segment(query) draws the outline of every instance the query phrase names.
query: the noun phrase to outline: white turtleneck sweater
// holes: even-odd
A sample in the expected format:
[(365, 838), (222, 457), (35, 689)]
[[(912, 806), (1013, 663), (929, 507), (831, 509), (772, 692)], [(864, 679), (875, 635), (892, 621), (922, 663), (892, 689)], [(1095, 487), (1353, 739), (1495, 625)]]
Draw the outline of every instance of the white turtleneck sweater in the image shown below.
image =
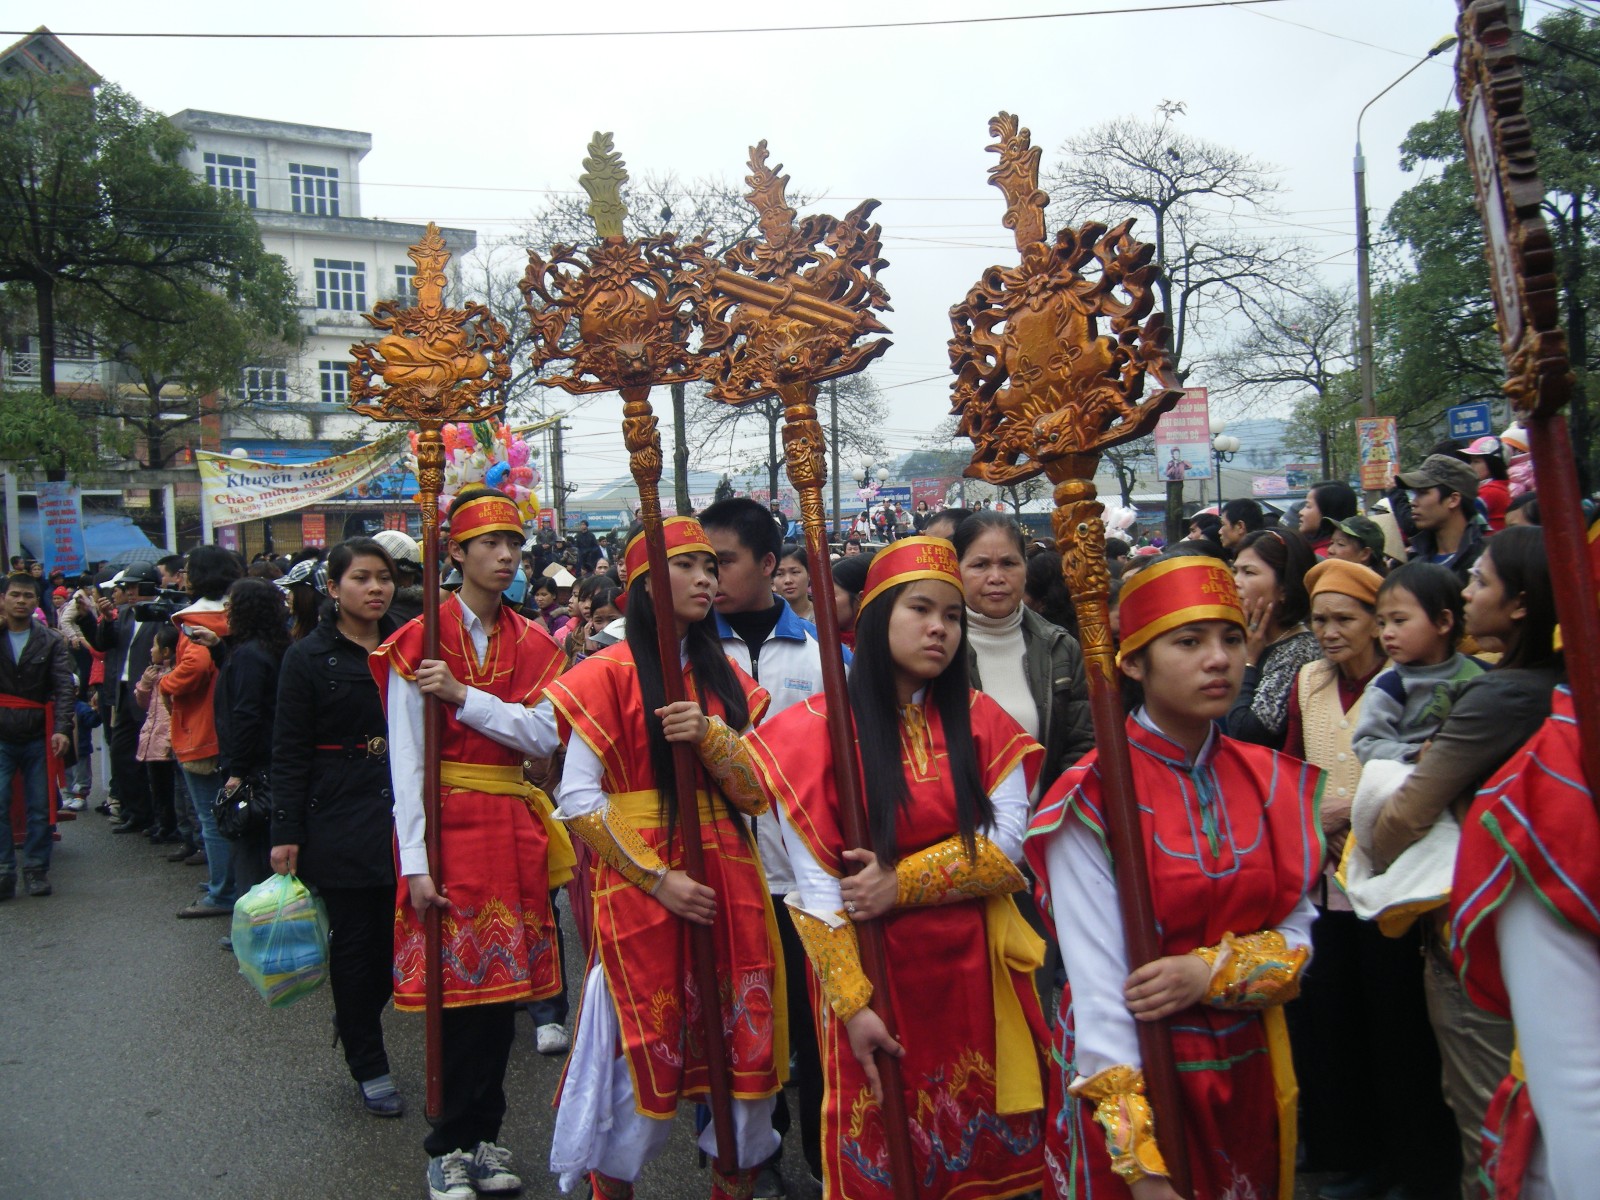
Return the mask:
[(990, 696), (1034, 738), (1040, 737), (1038, 709), (1028, 684), (1024, 663), (1025, 649), (1021, 627), (1024, 612), (1020, 604), (1011, 615), (996, 619), (967, 608), (968, 636), (977, 660), (983, 691)]

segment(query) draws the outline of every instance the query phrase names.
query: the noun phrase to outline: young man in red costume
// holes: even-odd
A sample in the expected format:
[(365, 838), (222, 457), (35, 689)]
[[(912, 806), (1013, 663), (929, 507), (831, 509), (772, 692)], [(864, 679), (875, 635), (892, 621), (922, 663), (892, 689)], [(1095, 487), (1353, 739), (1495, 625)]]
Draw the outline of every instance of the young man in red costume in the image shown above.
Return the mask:
[[(572, 847), (544, 795), (523, 780), (524, 757), (546, 758), (560, 746), (550, 708), (540, 702), (563, 665), (562, 650), (548, 634), (500, 603), (519, 566), (523, 529), (516, 507), (502, 494), (477, 487), (458, 494), (448, 514), (447, 555), (462, 574), (461, 590), (439, 606), (440, 659), (424, 660), (422, 619), (407, 623), (374, 653), (370, 664), (386, 702), (400, 874), (395, 929), (395, 1008), (406, 1012), (424, 1008), (423, 916), (431, 906), (443, 910), (443, 1106), (425, 1141), (431, 1200), (467, 1200), (476, 1193), (513, 1192), (522, 1186), (497, 1138), (506, 1107), (504, 1078), (514, 1033), (514, 1006), (559, 992), (562, 977), (549, 892), (571, 877)], [(436, 695), (442, 704), (440, 864), (427, 861), (422, 790), (423, 700)]]
[(1057, 1200), (1131, 1196), (1133, 1200), (1175, 1200), (1144, 1091), (1136, 1022), (1175, 1016), (1172, 1035), (1183, 1099), (1193, 1200), (1291, 1199), (1295, 1148), (1293, 1078), (1281, 1005), (1296, 994), (1316, 912), (1306, 894), (1322, 872), (1323, 845), (1316, 807), (1322, 784), (1317, 768), (1217, 732), (1243, 678), (1246, 622), (1229, 568), (1217, 558), (1172, 555), (1144, 569), (1120, 592), (1121, 671), (1143, 688), (1143, 702), (1125, 723), (1163, 957), (1129, 972), (1109, 850), (1098, 750), (1086, 756), (1048, 791), (1031, 825), (1026, 848), (1058, 935), (1068, 976), (1060, 1007), (1046, 1149), (1047, 1195)]
[[(700, 1136), (701, 1149), (737, 1164), (732, 1172), (713, 1166), (713, 1200), (750, 1198), (757, 1171), (779, 1148), (771, 1117), (788, 1059), (781, 950), (767, 887), (747, 819), (767, 808), (740, 733), (762, 715), (768, 696), (724, 656), (711, 611), (717, 584), (717, 556), (697, 520), (675, 516), (664, 522), (668, 580), (654, 580), (641, 533), (627, 547), (626, 640), (588, 657), (551, 686), (551, 699), (569, 739), (557, 814), (597, 858), (592, 890), (594, 948), (559, 1104), (550, 1165), (567, 1191), (586, 1179), (598, 1200), (631, 1197), (639, 1172), (664, 1149), (680, 1101), (704, 1098), (709, 1086), (690, 947), (691, 924), (711, 928), (718, 978), (727, 984), (719, 1005), (726, 1034), (735, 1147), (717, 1147), (714, 1124)], [(697, 760), (697, 804), (707, 880), (698, 884), (684, 872), (674, 776), (671, 743), (690, 744)], [(665, 666), (682, 672), (687, 700), (666, 704), (651, 587), (669, 585), (681, 661)]]

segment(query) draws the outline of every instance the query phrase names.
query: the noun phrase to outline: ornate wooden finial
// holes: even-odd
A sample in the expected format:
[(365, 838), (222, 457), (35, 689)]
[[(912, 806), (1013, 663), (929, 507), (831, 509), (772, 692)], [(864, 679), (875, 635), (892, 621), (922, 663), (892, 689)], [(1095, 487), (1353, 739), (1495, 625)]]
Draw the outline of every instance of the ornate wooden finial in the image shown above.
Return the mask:
[(701, 273), (702, 298), (698, 307), (710, 397), (737, 404), (773, 395), (792, 382), (809, 384), (855, 372), (889, 348), (884, 338), (857, 345), (864, 335), (889, 332), (873, 311), (889, 311), (888, 294), (876, 277), (882, 267), (880, 226), (868, 220), (878, 201), (866, 200), (841, 219), (817, 214), (798, 221), (785, 196), (789, 179), (779, 166), (769, 167), (765, 140), (750, 149), (747, 199), (756, 210), (762, 235), (732, 245), (711, 274)]
[(419, 497), (425, 522), (432, 524), (437, 520), (436, 499), (442, 485), (443, 445), (438, 431), (447, 422), (485, 420), (502, 412), (505, 403), (495, 393), (510, 377), (509, 333), (484, 305), (472, 301), (459, 309), (445, 307), (443, 298), (450, 255), (438, 226), (430, 221), (423, 239), (407, 251), (416, 265), (417, 305), (405, 308), (393, 301), (380, 301), (364, 318), (374, 327), (388, 332), (376, 342), (352, 345), (350, 410), (375, 420), (416, 422), (421, 432), (418, 445)]
[(621, 154), (614, 150), (612, 133), (595, 131), (588, 147), (588, 156), (582, 161), (586, 171), (578, 180), (591, 199), (587, 209), (601, 238), (624, 237), (624, 222), (628, 211), (621, 195), (621, 188), (629, 179)]
[(1040, 149), (1031, 145), (1031, 131), (1021, 127), (1017, 117), (1003, 111), (990, 120), (989, 133), (999, 141), (986, 149), (999, 154), (999, 160), (989, 171), (990, 182), (1006, 196), (1008, 207), (1002, 223), (1014, 232), (1017, 248), (1022, 251), (1029, 243), (1041, 241), (1046, 237), (1043, 211), (1049, 202), (1049, 195), (1037, 186), (1042, 153)]

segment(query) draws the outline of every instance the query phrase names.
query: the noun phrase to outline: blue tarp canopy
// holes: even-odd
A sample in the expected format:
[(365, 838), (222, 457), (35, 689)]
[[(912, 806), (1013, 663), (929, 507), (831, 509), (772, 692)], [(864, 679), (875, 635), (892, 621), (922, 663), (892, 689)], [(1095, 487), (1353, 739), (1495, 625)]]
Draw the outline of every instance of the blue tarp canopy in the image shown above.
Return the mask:
[[(84, 513), (84, 537), (86, 558), (91, 562), (153, 561), (164, 554), (131, 519), (119, 514)], [(30, 557), (37, 557), (42, 541), (38, 514), (25, 512), (19, 516), (19, 532), (24, 550)]]

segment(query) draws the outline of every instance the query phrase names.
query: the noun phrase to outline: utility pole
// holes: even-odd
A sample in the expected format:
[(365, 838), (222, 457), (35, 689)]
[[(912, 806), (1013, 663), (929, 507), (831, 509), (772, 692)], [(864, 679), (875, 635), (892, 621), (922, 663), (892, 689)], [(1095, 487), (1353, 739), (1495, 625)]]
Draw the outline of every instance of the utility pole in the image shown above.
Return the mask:
[(838, 410), (838, 380), (834, 379), (829, 381), (831, 462), (830, 471), (832, 487), (833, 525), (833, 539), (840, 536), (842, 515), (841, 510)]
[(554, 510), (555, 531), (558, 538), (563, 535), (565, 528), (565, 506), (567, 493), (564, 475), (564, 460), (563, 441), (564, 423), (558, 420), (551, 428), (552, 447), (550, 468), (552, 483), (552, 502)]

